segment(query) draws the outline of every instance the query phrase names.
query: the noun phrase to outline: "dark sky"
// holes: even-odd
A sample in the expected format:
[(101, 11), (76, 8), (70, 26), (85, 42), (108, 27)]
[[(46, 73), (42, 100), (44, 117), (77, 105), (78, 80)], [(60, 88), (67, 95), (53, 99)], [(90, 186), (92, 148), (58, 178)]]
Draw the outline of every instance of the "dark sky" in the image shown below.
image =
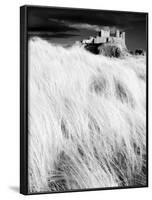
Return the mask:
[(60, 8), (36, 7), (28, 7), (28, 33), (35, 35), (40, 35), (46, 38), (47, 37), (51, 42), (60, 44), (65, 45), (69, 45), (74, 43), (75, 41), (89, 38), (89, 36), (93, 36), (97, 35), (97, 31), (102, 28), (105, 29), (110, 26), (111, 31), (115, 31), (115, 29), (119, 29), (126, 32), (126, 42), (128, 49), (133, 50), (139, 48), (146, 49), (146, 23), (147, 15), (144, 13), (122, 12), (106, 11), (99, 10), (77, 9)]

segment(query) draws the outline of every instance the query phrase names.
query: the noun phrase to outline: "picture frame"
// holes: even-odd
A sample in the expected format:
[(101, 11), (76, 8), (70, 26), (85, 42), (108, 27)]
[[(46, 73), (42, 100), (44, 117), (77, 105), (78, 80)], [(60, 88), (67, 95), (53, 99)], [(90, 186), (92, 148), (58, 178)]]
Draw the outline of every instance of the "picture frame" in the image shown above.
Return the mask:
[[(20, 7), (20, 193), (25, 195), (69, 192), (137, 188), (148, 187), (148, 13), (144, 12), (120, 11), (54, 7), (44, 6), (25, 5)], [(127, 49), (124, 42), (126, 39), (131, 48), (141, 45), (145, 50), (138, 49), (133, 53)], [(99, 35), (88, 38), (88, 35), (95, 34), (95, 30)], [(118, 63), (127, 67), (124, 70)], [(134, 79), (133, 83), (128, 82)], [(84, 95), (88, 96), (83, 99)], [(127, 32), (129, 36), (127, 40)], [(95, 64), (95, 68), (91, 67)], [(107, 48), (107, 43), (110, 44)], [(54, 149), (54, 156), (52, 152)], [(138, 173), (134, 174), (136, 170)], [(41, 82), (38, 81), (42, 78)], [(126, 80), (124, 74), (126, 74)]]

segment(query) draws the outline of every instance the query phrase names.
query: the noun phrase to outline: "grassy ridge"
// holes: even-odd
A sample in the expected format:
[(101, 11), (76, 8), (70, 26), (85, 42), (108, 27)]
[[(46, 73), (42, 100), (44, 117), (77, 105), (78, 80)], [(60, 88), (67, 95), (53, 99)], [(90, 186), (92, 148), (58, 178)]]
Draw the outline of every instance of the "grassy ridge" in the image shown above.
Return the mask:
[(145, 124), (145, 108), (146, 104), (145, 91), (145, 80), (146, 76), (145, 57), (137, 57), (129, 56), (124, 59), (116, 59), (92, 54), (82, 48), (76, 46), (66, 49), (59, 46), (54, 46), (40, 39), (29, 40), (29, 192), (61, 191), (65, 190), (104, 187), (141, 185), (145, 185), (145, 167), (146, 163), (145, 158), (146, 151)]

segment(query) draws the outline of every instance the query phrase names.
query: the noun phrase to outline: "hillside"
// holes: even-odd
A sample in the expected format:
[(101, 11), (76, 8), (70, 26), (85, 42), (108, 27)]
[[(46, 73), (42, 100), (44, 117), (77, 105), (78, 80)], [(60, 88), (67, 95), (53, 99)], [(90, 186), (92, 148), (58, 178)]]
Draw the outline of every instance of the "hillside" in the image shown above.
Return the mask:
[(146, 124), (145, 120), (146, 106), (145, 90), (146, 68), (146, 61), (144, 56), (128, 56), (121, 59), (110, 58), (102, 55), (95, 55), (78, 46), (74, 46), (66, 49), (60, 46), (56, 46), (37, 38), (29, 41), (29, 138), (29, 192), (60, 191), (78, 189), (99, 188), (106, 187), (137, 186), (145, 184), (145, 171), (146, 163), (145, 159), (146, 153)]

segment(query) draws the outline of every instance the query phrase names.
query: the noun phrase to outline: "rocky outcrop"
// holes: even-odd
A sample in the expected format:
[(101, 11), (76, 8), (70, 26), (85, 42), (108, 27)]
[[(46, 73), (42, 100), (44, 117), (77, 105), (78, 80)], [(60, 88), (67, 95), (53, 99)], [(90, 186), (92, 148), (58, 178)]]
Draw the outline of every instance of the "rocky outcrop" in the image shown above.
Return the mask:
[(99, 54), (101, 54), (105, 56), (111, 57), (115, 57), (118, 58), (124, 55), (124, 53), (120, 47), (112, 44), (111, 45), (105, 44), (100, 46), (99, 47)]
[(122, 56), (127, 54), (128, 52), (125, 42), (125, 32), (121, 32), (118, 30), (113, 34), (109, 31), (111, 30), (106, 31), (104, 30), (100, 30), (98, 33), (98, 35), (94, 37), (91, 37), (88, 39), (83, 40), (80, 42), (83, 47), (87, 50), (95, 54), (101, 54), (105, 56), (111, 57), (115, 57), (118, 58)]
[(114, 57), (119, 58), (127, 54), (128, 52), (127, 48), (126, 47), (121, 45), (122, 44), (107, 43), (105, 44), (88, 44), (84, 45), (84, 48), (89, 51), (95, 54), (99, 54), (110, 57)]

